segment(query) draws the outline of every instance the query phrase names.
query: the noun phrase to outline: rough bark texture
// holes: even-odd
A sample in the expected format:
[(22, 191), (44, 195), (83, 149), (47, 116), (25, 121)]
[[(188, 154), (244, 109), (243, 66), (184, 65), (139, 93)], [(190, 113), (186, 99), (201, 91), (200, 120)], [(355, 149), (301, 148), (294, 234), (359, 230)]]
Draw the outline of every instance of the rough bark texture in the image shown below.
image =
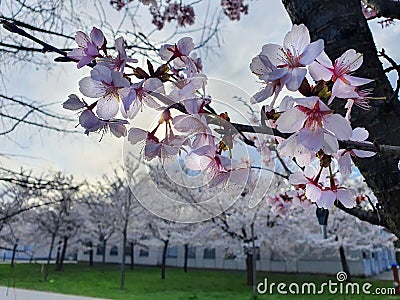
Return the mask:
[[(376, 79), (370, 86), (374, 87), (374, 96), (386, 96), (388, 101), (371, 101), (372, 107), (370, 111), (365, 111), (355, 107), (352, 116), (352, 122), (353, 128), (358, 126), (367, 128), (370, 133), (370, 139), (383, 144), (400, 145), (400, 103), (397, 98), (392, 99), (393, 90), (383, 70), (371, 32), (365, 19), (361, 12), (359, 0), (282, 0), (285, 7), (291, 19), (294, 24), (304, 23), (309, 29), (312, 41), (321, 38), (325, 40), (325, 51), (334, 60), (350, 47), (364, 54), (364, 65), (356, 72), (358, 76)], [(355, 162), (364, 176), (367, 183), (372, 189), (379, 201), (379, 213), (381, 218), (385, 219), (386, 227), (400, 238), (400, 173), (397, 167), (399, 157), (393, 156), (378, 156), (368, 159), (357, 159)], [(343, 101), (337, 100), (335, 110), (343, 107)]]
[(63, 239), (63, 245), (60, 258), (56, 268), (57, 271), (61, 271), (63, 268), (64, 261), (65, 259), (66, 251), (68, 243), (68, 240), (69, 238), (65, 236)]
[(166, 258), (167, 252), (169, 241), (170, 240), (164, 240), (163, 252), (162, 256), (161, 273), (161, 279), (165, 280), (166, 270)]
[(339, 252), (342, 266), (342, 270), (347, 274), (347, 281), (351, 281), (351, 274), (348, 266), (346, 257), (345, 252), (343, 246), (340, 246), (339, 248)]
[(184, 246), (184, 272), (187, 273), (188, 258), (188, 254), (189, 246), (190, 245), (186, 244)]
[(49, 248), (49, 253), (47, 258), (47, 262), (45, 267), (44, 276), (44, 281), (46, 282), (48, 278), (49, 269), (50, 261), (52, 256), (53, 246), (54, 248), (54, 243), (56, 235), (53, 233), (52, 235), (50, 249)]
[(120, 290), (124, 290), (125, 288), (125, 267), (126, 253), (127, 235), (127, 222), (125, 222), (125, 226), (123, 232), (123, 239), (122, 256), (120, 268), (121, 272), (120, 289)]
[(246, 271), (247, 277), (246, 275), (247, 281), (247, 285), (249, 286), (253, 286), (253, 279), (254, 281), (253, 274), (253, 255), (249, 253), (247, 253), (246, 258)]

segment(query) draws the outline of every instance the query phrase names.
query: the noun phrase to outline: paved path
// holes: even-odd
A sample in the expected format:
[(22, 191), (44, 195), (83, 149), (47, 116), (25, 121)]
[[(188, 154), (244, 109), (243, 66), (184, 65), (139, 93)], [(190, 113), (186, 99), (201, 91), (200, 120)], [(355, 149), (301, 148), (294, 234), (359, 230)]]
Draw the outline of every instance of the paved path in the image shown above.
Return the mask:
[(0, 299), (3, 300), (88, 300), (92, 299), (101, 300), (108, 300), (106, 299), (95, 298), (80, 296), (76, 296), (59, 294), (48, 292), (30, 291), (32, 290), (18, 289), (14, 288), (0, 287)]
[(391, 270), (389, 271), (388, 271), (372, 276), (371, 279), (376, 280), (393, 280), (393, 271)]

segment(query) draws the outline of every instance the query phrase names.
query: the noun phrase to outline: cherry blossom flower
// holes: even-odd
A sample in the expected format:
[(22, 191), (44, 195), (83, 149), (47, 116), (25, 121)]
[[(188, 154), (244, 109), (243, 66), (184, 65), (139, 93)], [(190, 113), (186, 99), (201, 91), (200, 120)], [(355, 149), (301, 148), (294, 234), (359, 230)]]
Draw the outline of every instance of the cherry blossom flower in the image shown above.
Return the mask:
[(77, 67), (80, 68), (92, 62), (95, 58), (99, 56), (99, 50), (104, 44), (105, 38), (101, 30), (93, 27), (89, 38), (85, 32), (79, 31), (76, 33), (75, 40), (79, 47), (80, 48), (74, 49), (67, 54), (70, 58), (74, 59), (79, 60)]
[(97, 62), (99, 65), (103, 65), (107, 67), (113, 71), (118, 71), (123, 72), (126, 65), (126, 63), (136, 63), (139, 61), (136, 59), (134, 59), (127, 56), (125, 48), (125, 43), (123, 38), (121, 37), (120, 37), (115, 40), (115, 47), (118, 52), (118, 54), (116, 58), (109, 56), (107, 57), (99, 58)]
[(313, 202), (317, 204), (317, 206), (327, 209), (331, 208), (336, 200), (340, 201), (345, 207), (350, 208), (355, 206), (355, 200), (352, 196), (350, 190), (336, 185), (331, 183), (331, 187), (324, 187), (318, 183), (319, 176), (315, 174), (315, 169), (306, 167), (305, 171), (304, 173), (300, 172), (289, 175), (289, 182), (294, 185), (305, 185), (305, 194), (308, 199)]
[(173, 124), (175, 129), (181, 132), (189, 134), (194, 134), (194, 139), (192, 143), (192, 148), (195, 149), (199, 148), (202, 146), (215, 144), (215, 138), (211, 129), (208, 124), (206, 120), (206, 114), (198, 114), (196, 115), (180, 115), (173, 118)]
[(173, 62), (175, 68), (182, 68), (186, 67), (194, 72), (198, 71), (197, 70), (196, 66), (192, 59), (189, 56), (194, 47), (193, 39), (189, 37), (184, 37), (179, 40), (175, 45), (169, 44), (163, 45), (159, 51), (159, 56), (164, 60), (168, 62)]
[[(284, 39), (284, 43), (283, 47), (276, 44), (267, 44), (263, 46), (261, 54), (265, 56), (270, 61), (268, 62), (264, 57), (263, 62), (266, 68), (262, 71), (268, 71), (260, 78), (267, 82), (272, 82), (279, 80), (281, 86), (285, 86), (291, 91), (296, 91), (300, 86), (307, 73), (307, 69), (305, 67), (313, 62), (321, 53), (324, 47), (324, 43), (322, 39), (310, 43), (310, 38), (308, 28), (303, 24), (300, 25), (293, 25), (292, 30), (287, 33)], [(269, 62), (270, 62), (276, 68), (270, 68)], [(269, 72), (267, 68), (271, 69)], [(276, 82), (274, 85), (277, 86)]]
[(357, 90), (357, 87), (355, 90), (358, 96), (354, 97), (348, 98), (345, 107), (347, 110), (346, 115), (346, 119), (350, 120), (351, 116), (351, 111), (354, 104), (363, 109), (366, 110), (370, 109), (369, 100), (373, 98), (368, 96), (372, 93), (372, 89)]
[[(273, 65), (266, 55), (265, 56), (262, 51), (260, 54), (253, 59), (250, 66), (251, 71), (255, 74), (262, 80), (268, 77), (269, 74), (277, 70), (277, 67)], [(265, 81), (266, 85), (262, 90), (253, 95), (250, 101), (252, 104), (261, 102), (265, 100), (274, 95), (273, 103), (277, 97), (282, 89), (281, 81), (279, 79), (270, 81), (267, 78)], [(270, 105), (273, 106), (273, 104)]]
[(82, 109), (86, 107), (86, 104), (81, 100), (80, 100), (78, 96), (74, 94), (70, 94), (68, 100), (67, 100), (62, 104), (64, 109), (73, 110), (78, 110)]
[(220, 186), (225, 185), (228, 181), (237, 184), (242, 184), (246, 182), (248, 177), (249, 169), (246, 165), (240, 164), (222, 155), (216, 153), (216, 147), (213, 145), (206, 145), (194, 150), (186, 156), (186, 167), (192, 170), (205, 172), (205, 180), (213, 185)]
[[(352, 163), (351, 156), (354, 156), (362, 158), (375, 156), (373, 155), (377, 154), (374, 152), (355, 149), (349, 150), (339, 150), (337, 155), (337, 159), (339, 167), (341, 174), (345, 176), (351, 174), (351, 167)], [(353, 141), (363, 142), (368, 138), (369, 134), (365, 128), (358, 127), (353, 130), (352, 135), (349, 140)]]
[[(83, 95), (94, 98), (100, 97), (97, 104), (97, 110), (96, 112), (99, 117), (106, 120), (113, 118), (118, 112), (120, 98), (131, 96), (124, 88), (130, 87), (129, 81), (125, 78), (124, 78), (122, 73), (116, 71), (112, 71), (108, 68), (102, 65), (98, 65), (93, 68), (90, 77), (85, 77), (79, 81), (80, 90)], [(122, 99), (126, 102), (128, 100)]]
[(124, 117), (132, 119), (136, 116), (138, 112), (142, 110), (144, 105), (157, 110), (161, 106), (154, 99), (151, 93), (155, 92), (160, 94), (164, 94), (165, 92), (163, 84), (160, 79), (154, 78), (150, 78), (134, 84), (128, 89), (125, 89), (121, 92), (124, 93), (123, 102), (123, 107), (121, 107), (121, 112)]
[(317, 97), (310, 97), (302, 99), (296, 99), (297, 105), (283, 113), (276, 122), (278, 130), (283, 133), (296, 133), (296, 139), (299, 144), (312, 151), (317, 151), (322, 148), (327, 154), (331, 154), (337, 151), (337, 139), (342, 140), (346, 140), (350, 138), (352, 130), (349, 121), (340, 115), (334, 113)]
[(363, 61), (363, 56), (361, 53), (357, 53), (354, 49), (349, 49), (337, 59), (333, 65), (331, 61), (324, 51), (322, 52), (315, 62), (310, 65), (310, 74), (315, 81), (323, 80), (327, 81), (331, 80), (335, 83), (332, 88), (332, 93), (328, 103), (329, 105), (335, 97), (342, 98), (356, 98), (360, 95), (355, 91), (355, 87), (367, 84), (374, 80), (357, 77), (350, 75), (362, 65)]
[(103, 120), (99, 119), (91, 110), (87, 109), (81, 113), (79, 118), (79, 122), (81, 126), (85, 128), (85, 134), (89, 135), (90, 132), (95, 132), (101, 130), (107, 131), (109, 129), (112, 134), (118, 138), (124, 136), (126, 136), (127, 132), (125, 125), (129, 124), (128, 121), (119, 119)]

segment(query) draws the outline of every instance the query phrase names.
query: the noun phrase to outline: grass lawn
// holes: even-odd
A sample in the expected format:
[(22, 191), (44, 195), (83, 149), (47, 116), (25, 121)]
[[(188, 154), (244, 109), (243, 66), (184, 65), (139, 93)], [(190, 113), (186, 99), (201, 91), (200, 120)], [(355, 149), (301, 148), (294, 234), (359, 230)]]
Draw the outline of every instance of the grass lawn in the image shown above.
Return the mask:
[[(48, 282), (44, 282), (40, 265), (30, 264), (17, 264), (12, 271), (9, 265), (2, 264), (0, 268), (0, 285), (13, 287), (56, 292), (68, 294), (82, 295), (114, 299), (163, 300), (203, 300), (218, 299), (241, 300), (251, 299), (251, 288), (245, 285), (245, 272), (233, 271), (218, 271), (190, 269), (186, 275), (181, 269), (167, 268), (166, 280), (160, 280), (160, 269), (153, 267), (137, 267), (133, 270), (127, 270), (126, 277), (126, 291), (119, 291), (120, 274), (118, 265), (108, 265), (104, 266), (100, 264), (90, 267), (82, 264), (74, 265), (65, 265), (65, 269), (59, 273), (55, 271), (52, 265)], [(330, 295), (326, 293), (322, 295), (278, 295), (275, 288), (275, 295), (259, 295), (257, 299), (344, 299), (348, 300), (357, 299), (400, 299), (399, 296), (376, 295), (372, 296), (350, 295)], [(299, 283), (306, 282), (312, 282), (318, 284), (326, 282), (330, 279), (336, 281), (334, 277), (286, 274), (259, 273), (259, 281), (263, 281), (264, 276), (268, 278), (268, 282), (284, 282), (288, 283), (295, 282)], [(372, 282), (367, 279), (357, 279), (358, 282), (371, 282), (373, 287), (369, 290), (373, 291), (376, 287), (392, 287), (392, 281), (376, 281)]]

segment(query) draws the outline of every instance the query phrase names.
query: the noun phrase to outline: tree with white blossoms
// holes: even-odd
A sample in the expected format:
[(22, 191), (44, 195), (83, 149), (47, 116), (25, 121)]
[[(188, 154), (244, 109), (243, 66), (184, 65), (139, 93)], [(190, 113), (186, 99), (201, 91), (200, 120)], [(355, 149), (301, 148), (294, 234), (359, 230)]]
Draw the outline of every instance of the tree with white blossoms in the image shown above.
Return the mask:
[(106, 263), (106, 256), (107, 242), (115, 235), (117, 222), (115, 213), (113, 209), (112, 201), (104, 188), (105, 186), (103, 182), (97, 182), (96, 184), (89, 186), (88, 190), (83, 192), (82, 199), (82, 205), (87, 212), (87, 216), (84, 221), (85, 223), (83, 231), (86, 236), (83, 240), (98, 241), (101, 249), (102, 257), (102, 262)]
[[(112, 214), (115, 222), (113, 225), (117, 234), (118, 231), (122, 241), (121, 276), (120, 288), (121, 290), (125, 289), (125, 267), (126, 253), (128, 238), (139, 240), (142, 235), (143, 225), (143, 219), (139, 217), (146, 211), (140, 204), (135, 197), (130, 189), (127, 180), (115, 171), (112, 177), (108, 176), (104, 176), (102, 186), (102, 195), (109, 201)], [(130, 179), (129, 184), (136, 189), (140, 189), (144, 186), (138, 172), (139, 165), (133, 162), (133, 163), (129, 165), (126, 171)]]

